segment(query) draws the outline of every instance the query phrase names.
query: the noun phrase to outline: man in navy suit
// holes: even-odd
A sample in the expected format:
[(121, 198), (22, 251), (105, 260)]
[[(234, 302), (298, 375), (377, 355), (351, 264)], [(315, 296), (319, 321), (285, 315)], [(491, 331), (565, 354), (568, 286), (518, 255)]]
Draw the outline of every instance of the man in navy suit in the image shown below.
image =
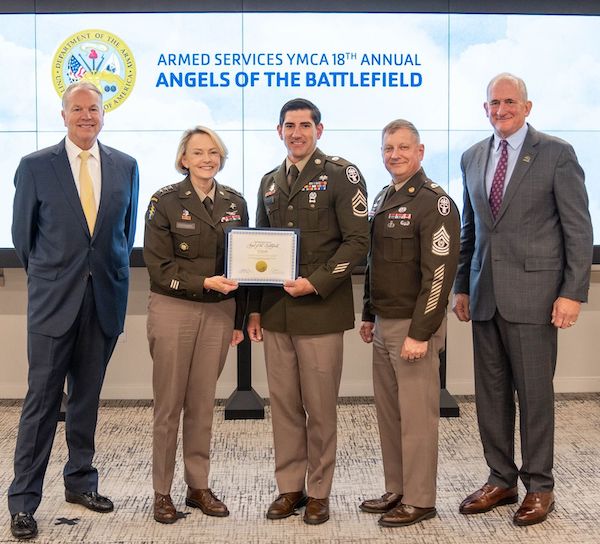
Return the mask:
[(107, 364), (123, 327), (128, 293), (129, 257), (134, 241), (138, 188), (138, 167), (133, 157), (98, 143), (97, 137), (103, 125), (102, 94), (92, 83), (78, 81), (67, 88), (62, 99), (62, 113), (68, 136), (57, 145), (36, 152), (23, 158), (15, 174), (15, 194), (12, 232), (15, 249), (28, 275), (28, 390), (22, 409), (14, 461), (15, 476), (8, 493), (12, 535), (21, 540), (37, 536), (37, 525), (33, 516), (41, 500), (43, 483), (57, 424), (65, 378), (67, 382), (66, 437), (69, 453), (64, 470), (65, 499), (99, 512), (113, 511), (113, 502), (97, 493), (98, 475), (92, 464), (99, 398)]
[[(494, 135), (476, 144), (464, 153), (461, 163), (464, 185), (463, 221), (459, 267), (455, 283), (455, 312), (461, 321), (472, 320), (477, 417), (485, 456), (490, 472), (486, 484), (463, 500), (459, 510), (463, 514), (478, 514), (518, 500), (517, 479), (521, 479), (528, 493), (512, 519), (519, 526), (543, 522), (554, 507), (553, 478), (554, 401), (553, 382), (557, 353), (557, 330), (572, 327), (579, 316), (581, 304), (587, 300), (592, 260), (592, 228), (583, 173), (573, 149), (567, 142), (537, 131), (525, 121), (532, 108), (524, 81), (505, 72), (495, 77), (488, 85), (485, 111), (494, 129)], [(514, 461), (515, 391), (519, 402), (522, 465), (518, 468)]]

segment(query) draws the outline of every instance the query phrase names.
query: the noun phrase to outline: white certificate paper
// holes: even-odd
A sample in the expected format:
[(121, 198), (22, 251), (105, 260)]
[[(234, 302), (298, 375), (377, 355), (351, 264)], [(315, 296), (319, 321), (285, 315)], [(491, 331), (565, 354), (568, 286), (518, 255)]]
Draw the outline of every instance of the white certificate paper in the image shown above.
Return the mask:
[(299, 229), (282, 229), (234, 228), (227, 231), (226, 248), (226, 277), (237, 281), (241, 284), (250, 285), (276, 285), (281, 286), (287, 280), (297, 279), (298, 269), (298, 251)]

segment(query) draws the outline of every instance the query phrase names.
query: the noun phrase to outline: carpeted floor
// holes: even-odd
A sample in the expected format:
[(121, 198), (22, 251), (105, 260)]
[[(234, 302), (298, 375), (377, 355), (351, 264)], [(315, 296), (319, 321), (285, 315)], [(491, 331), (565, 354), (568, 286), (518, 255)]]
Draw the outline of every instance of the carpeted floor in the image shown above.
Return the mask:
[[(276, 494), (273, 472), (273, 457), (269, 407), (264, 420), (224, 421), (222, 406), (216, 407), (211, 477), (213, 490), (225, 501), (232, 514), (227, 518), (212, 518), (184, 505), (185, 486), (179, 461), (172, 495), (178, 509), (190, 514), (173, 525), (160, 525), (152, 519), (151, 454), (151, 427), (152, 409), (148, 403), (107, 403), (102, 408), (98, 427), (96, 464), (101, 476), (100, 491), (113, 499), (116, 506), (114, 514), (98, 514), (65, 502), (61, 471), (66, 453), (62, 423), (59, 428), (45, 484), (44, 498), (36, 516), (41, 533), (35, 542), (70, 543), (74, 542), (97, 543), (317, 543), (386, 542), (419, 544), (542, 543), (580, 544), (600, 542), (600, 394), (558, 396), (555, 465), (557, 507), (544, 524), (526, 528), (513, 527), (512, 515), (518, 505), (503, 506), (487, 514), (466, 517), (457, 513), (458, 504), (465, 496), (485, 482), (486, 472), (477, 430), (474, 406), (471, 398), (460, 398), (461, 418), (441, 420), (438, 484), (438, 517), (407, 528), (385, 529), (377, 525), (378, 516), (359, 512), (358, 505), (362, 499), (383, 494), (383, 480), (374, 405), (367, 398), (342, 402), (339, 407), (339, 444), (336, 474), (331, 499), (331, 520), (321, 526), (307, 526), (299, 516), (277, 521), (265, 520), (265, 509)], [(12, 459), (20, 408), (18, 402), (0, 402), (0, 499), (5, 506), (6, 490), (12, 478)], [(10, 542), (9, 513), (5, 509), (5, 522), (0, 528), (0, 542)]]

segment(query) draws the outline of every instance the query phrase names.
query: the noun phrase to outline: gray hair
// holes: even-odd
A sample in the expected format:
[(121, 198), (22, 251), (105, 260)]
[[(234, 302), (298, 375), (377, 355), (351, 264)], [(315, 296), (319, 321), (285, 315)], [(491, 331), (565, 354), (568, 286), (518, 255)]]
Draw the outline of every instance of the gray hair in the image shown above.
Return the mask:
[(70, 97), (73, 93), (81, 89), (89, 90), (96, 93), (99, 97), (101, 107), (103, 99), (102, 93), (97, 86), (90, 82), (86, 80), (79, 80), (69, 85), (65, 91), (62, 96), (62, 107), (63, 111), (65, 111)]
[(388, 123), (382, 130), (382, 142), (387, 134), (392, 134), (398, 130), (402, 129), (406, 129), (410, 131), (415, 137), (418, 144), (420, 144), (420, 135), (414, 124), (406, 120), (402, 119), (397, 119)]
[(497, 82), (507, 80), (505, 81), (510, 81), (516, 84), (519, 90), (521, 97), (524, 102), (527, 102), (528, 98), (528, 94), (526, 85), (524, 81), (519, 77), (507, 72), (503, 72), (495, 76), (488, 84), (486, 91), (486, 100), (490, 99), (489, 98), (489, 94), (491, 89)]

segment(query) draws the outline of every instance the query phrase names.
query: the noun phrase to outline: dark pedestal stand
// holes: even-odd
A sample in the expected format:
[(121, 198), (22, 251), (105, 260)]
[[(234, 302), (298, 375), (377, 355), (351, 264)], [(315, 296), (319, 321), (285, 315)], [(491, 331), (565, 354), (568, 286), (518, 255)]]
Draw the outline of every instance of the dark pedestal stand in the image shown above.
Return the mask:
[(237, 388), (231, 395), (227, 401), (225, 408), (225, 420), (244, 419), (264, 419), (264, 400), (252, 389), (251, 380), (251, 342), (245, 330), (244, 332), (244, 340), (237, 346)]
[(445, 340), (444, 350), (439, 354), (440, 362), (440, 384), (441, 388), (440, 397), (440, 417), (459, 417), (460, 411), (457, 403), (450, 393), (446, 390), (446, 365), (447, 343)]

